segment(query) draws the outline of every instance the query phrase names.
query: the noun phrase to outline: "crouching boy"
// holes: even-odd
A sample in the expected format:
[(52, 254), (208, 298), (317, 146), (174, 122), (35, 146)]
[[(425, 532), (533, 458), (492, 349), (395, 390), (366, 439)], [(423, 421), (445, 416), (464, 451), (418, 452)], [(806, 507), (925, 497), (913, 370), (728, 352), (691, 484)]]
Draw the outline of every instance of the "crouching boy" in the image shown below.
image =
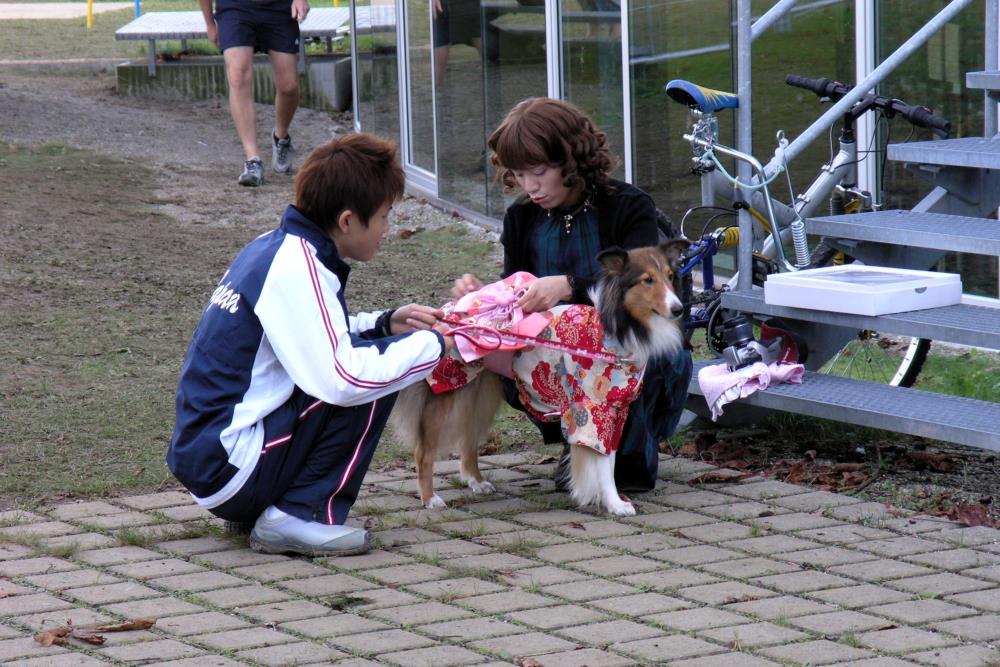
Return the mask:
[(279, 226), (246, 245), (224, 274), (203, 313), (183, 363), (176, 399), (176, 424), (167, 455), (168, 466), (202, 506), (229, 522), (252, 523), (251, 547), (268, 553), (289, 552), (320, 556), (362, 553), (372, 545), (368, 531), (344, 525), (398, 392), (428, 375), (454, 342), (432, 329), (442, 312), (415, 303), (392, 310), (349, 316), (344, 295), (349, 268), (345, 260), (368, 261), (374, 256), (389, 227), (388, 216), (394, 202), (403, 194), (404, 178), (393, 144), (370, 135), (352, 134), (319, 147), (306, 158), (296, 178), (296, 204), (286, 209)]

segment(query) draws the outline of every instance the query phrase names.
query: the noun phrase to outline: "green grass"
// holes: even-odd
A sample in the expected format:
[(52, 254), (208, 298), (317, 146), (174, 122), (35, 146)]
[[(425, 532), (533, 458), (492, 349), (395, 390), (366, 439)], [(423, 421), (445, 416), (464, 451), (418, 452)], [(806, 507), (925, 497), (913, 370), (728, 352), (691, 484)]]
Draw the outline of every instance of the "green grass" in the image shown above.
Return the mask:
[(1000, 357), (971, 349), (956, 355), (944, 355), (936, 352), (932, 343), (931, 352), (914, 386), (920, 389), (989, 401), (997, 401), (1000, 396)]

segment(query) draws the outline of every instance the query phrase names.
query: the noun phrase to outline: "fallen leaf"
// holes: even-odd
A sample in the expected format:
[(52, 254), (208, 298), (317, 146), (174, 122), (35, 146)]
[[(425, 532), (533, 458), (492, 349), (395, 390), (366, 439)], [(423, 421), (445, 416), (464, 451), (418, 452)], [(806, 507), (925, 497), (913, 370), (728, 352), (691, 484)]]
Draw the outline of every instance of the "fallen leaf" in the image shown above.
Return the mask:
[(952, 470), (954, 466), (954, 457), (949, 454), (917, 451), (907, 451), (905, 456), (913, 462), (915, 467), (919, 469), (925, 466), (939, 472), (947, 472)]
[(47, 631), (38, 633), (34, 636), (34, 640), (43, 646), (47, 647), (54, 645), (63, 646), (67, 644), (66, 636), (72, 632), (72, 628), (64, 626)]
[(402, 239), (407, 239), (422, 231), (423, 231), (423, 227), (415, 227), (413, 228), (404, 228), (399, 231), (398, 236)]
[(969, 503), (967, 504), (954, 505), (948, 508), (932, 512), (933, 515), (945, 517), (969, 527), (976, 526), (982, 526), (996, 528), (1000, 528), (1000, 520), (989, 515), (986, 505)]
[(743, 479), (748, 475), (740, 474), (733, 474), (722, 471), (709, 471), (688, 481), (688, 484), (729, 483), (734, 483)]
[(514, 663), (517, 667), (544, 667), (542, 663), (538, 661), (533, 658), (515, 658)]
[(83, 630), (93, 632), (119, 632), (137, 630), (144, 630), (150, 628), (156, 623), (157, 619), (153, 618), (136, 618), (120, 623), (90, 626), (80, 626), (72, 629), (77, 630)]
[(102, 645), (105, 643), (105, 639), (103, 635), (95, 634), (78, 634), (74, 632), (72, 636), (75, 639), (93, 645)]
[(582, 524), (578, 522), (569, 522), (567, 525), (572, 528), (582, 530), (586, 530), (585, 526)]

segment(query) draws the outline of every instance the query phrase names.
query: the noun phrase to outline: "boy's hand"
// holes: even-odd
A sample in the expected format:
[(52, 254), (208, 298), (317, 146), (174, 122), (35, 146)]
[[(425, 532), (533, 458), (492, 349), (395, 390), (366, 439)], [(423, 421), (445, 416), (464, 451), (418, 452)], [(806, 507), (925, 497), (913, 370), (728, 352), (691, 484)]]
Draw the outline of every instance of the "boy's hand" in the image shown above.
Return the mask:
[(438, 322), (433, 328), (437, 331), (442, 334), (444, 343), (444, 356), (446, 356), (454, 349), (455, 345), (454, 337), (447, 333), (450, 329), (449, 325), (443, 322)]
[(445, 316), (442, 310), (418, 304), (408, 304), (395, 310), (390, 319), (390, 331), (392, 335), (399, 335), (414, 331), (431, 329)]
[(481, 289), (483, 285), (479, 278), (469, 272), (456, 279), (450, 294), (456, 299), (460, 298), (471, 292)]
[(534, 313), (550, 309), (560, 302), (571, 298), (573, 293), (566, 276), (561, 275), (557, 276), (549, 276), (540, 278), (530, 283), (525, 293), (518, 301), (518, 305), (525, 313)]

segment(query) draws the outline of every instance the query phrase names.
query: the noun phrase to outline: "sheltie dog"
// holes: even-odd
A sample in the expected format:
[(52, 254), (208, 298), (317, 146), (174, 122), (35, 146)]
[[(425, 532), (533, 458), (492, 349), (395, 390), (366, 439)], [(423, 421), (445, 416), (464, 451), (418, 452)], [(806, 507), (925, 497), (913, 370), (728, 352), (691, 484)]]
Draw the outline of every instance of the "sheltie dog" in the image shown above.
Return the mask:
[[(582, 361), (568, 352), (537, 346), (519, 351), (510, 365), (521, 400), (532, 414), (546, 422), (561, 420), (564, 434), (589, 421), (589, 429), (581, 426), (577, 440), (570, 437), (571, 462), (568, 486), (579, 507), (595, 503), (615, 515), (634, 515), (635, 507), (620, 497), (614, 482), (615, 451), (629, 403), (639, 394), (644, 366), (652, 356), (684, 353), (681, 319), (684, 310), (678, 294), (680, 256), (689, 244), (675, 239), (656, 246), (629, 250), (609, 248), (598, 256), (603, 272), (590, 293), (594, 306), (558, 306), (550, 312), (556, 322), (567, 316), (569, 338), (576, 342), (587, 335), (624, 357), (630, 391), (607, 390), (607, 378), (624, 376), (605, 371), (598, 391), (587, 394), (586, 409), (593, 411), (581, 417), (578, 378), (601, 370), (603, 361)], [(427, 508), (442, 508), (447, 505), (433, 490), (433, 463), (456, 451), (460, 454), (460, 477), (476, 494), (492, 494), (496, 488), (482, 476), (478, 464), (478, 446), (486, 437), (504, 394), (499, 374), (484, 370), (466, 385), (448, 393), (434, 394), (426, 382), (419, 382), (401, 391), (390, 420), (403, 443), (413, 448), (421, 502)], [(617, 427), (598, 429), (592, 414), (617, 414)], [(559, 339), (557, 327), (551, 326), (538, 337)], [(617, 397), (618, 407), (595, 404)], [(540, 402), (550, 407), (541, 411)]]

